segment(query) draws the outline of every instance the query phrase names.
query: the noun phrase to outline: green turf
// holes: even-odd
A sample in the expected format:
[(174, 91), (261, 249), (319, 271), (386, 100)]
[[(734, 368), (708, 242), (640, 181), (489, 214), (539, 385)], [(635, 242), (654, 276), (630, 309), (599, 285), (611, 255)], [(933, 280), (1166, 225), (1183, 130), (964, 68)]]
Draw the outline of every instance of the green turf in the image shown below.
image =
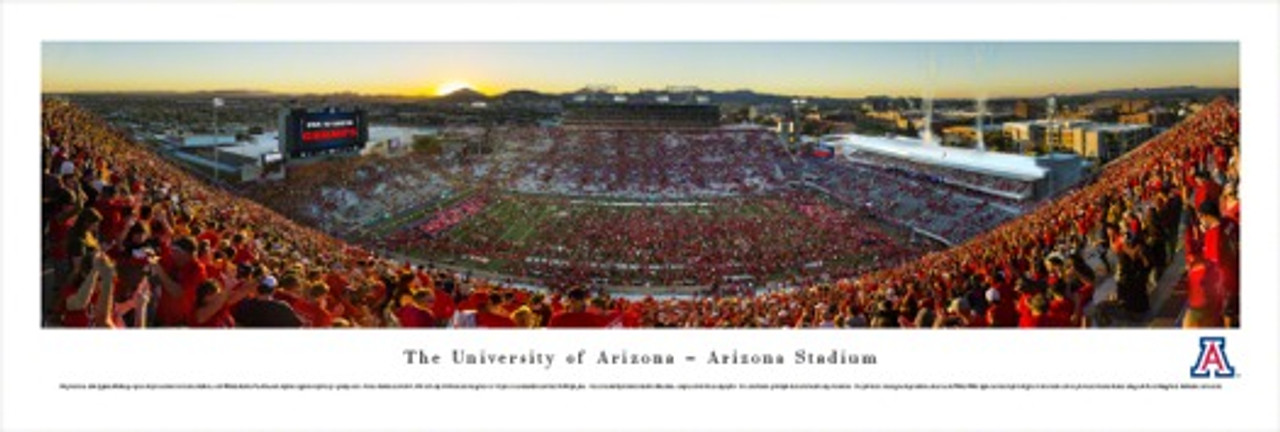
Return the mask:
[[(443, 234), (457, 243), (492, 243), (506, 245), (498, 247), (518, 256), (527, 253), (540, 242), (552, 242), (574, 227), (573, 220), (595, 206), (591, 203), (563, 205), (563, 201), (535, 196), (499, 193), (490, 196), (486, 209)], [(785, 233), (781, 233), (780, 241), (802, 243), (829, 240), (830, 233), (818, 233), (806, 229), (807, 217), (784, 202), (776, 200), (750, 200), (733, 211), (725, 211), (726, 207), (714, 203), (708, 207), (664, 207), (660, 211), (687, 218), (700, 224), (710, 224), (743, 217), (775, 219), (790, 221)], [(488, 264), (443, 256), (441, 251), (432, 251), (429, 246), (412, 251), (417, 256), (448, 261), (478, 270), (502, 272), (513, 267), (502, 258), (490, 255)], [(827, 269), (848, 268), (871, 262), (876, 258), (856, 250), (834, 256), (820, 257)], [(643, 211), (638, 208), (625, 208), (617, 207), (604, 212), (603, 217), (620, 216), (632, 211)], [(472, 194), (463, 193), (438, 206), (443, 209), (456, 204)], [(558, 220), (556, 214), (562, 211), (569, 212), (568, 220)], [(771, 279), (785, 279), (789, 273), (772, 274)], [(895, 237), (902, 238), (891, 230), (881, 230)], [(879, 223), (868, 220), (864, 222), (882, 228)], [(438, 207), (432, 204), (428, 210), (433, 213)], [(832, 205), (839, 206), (836, 202), (827, 202)]]

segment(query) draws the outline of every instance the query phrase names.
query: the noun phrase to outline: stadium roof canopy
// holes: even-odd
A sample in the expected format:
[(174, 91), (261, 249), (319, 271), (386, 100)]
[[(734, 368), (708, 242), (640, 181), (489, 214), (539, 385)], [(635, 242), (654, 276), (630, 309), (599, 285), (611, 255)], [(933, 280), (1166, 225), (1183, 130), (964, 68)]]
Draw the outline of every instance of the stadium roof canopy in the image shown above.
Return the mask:
[(239, 142), (238, 145), (225, 147), (220, 148), (221, 152), (228, 153), (232, 153), (255, 159), (266, 153), (270, 153), (279, 151), (279, 145), (277, 141), (275, 131), (265, 133), (251, 136), (250, 140), (246, 142)]
[(854, 134), (842, 134), (825, 137), (823, 142), (841, 149), (842, 154), (852, 150), (863, 151), (924, 164), (951, 168), (993, 176), (1023, 181), (1036, 181), (1044, 178), (1049, 170), (1045, 167), (1038, 165), (1035, 157), (1013, 154), (984, 151), (974, 149), (925, 145), (922, 139), (905, 137), (877, 137)]

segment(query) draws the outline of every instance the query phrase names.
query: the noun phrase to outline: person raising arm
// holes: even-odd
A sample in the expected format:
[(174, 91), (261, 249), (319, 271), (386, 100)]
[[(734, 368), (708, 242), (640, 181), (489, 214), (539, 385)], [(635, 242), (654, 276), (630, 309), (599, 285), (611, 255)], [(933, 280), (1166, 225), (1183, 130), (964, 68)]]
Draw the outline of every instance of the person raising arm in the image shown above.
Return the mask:
[(68, 278), (70, 282), (62, 291), (61, 323), (62, 327), (87, 327), (91, 325), (92, 321), (89, 316), (88, 306), (95, 293), (98, 282), (98, 269), (97, 262), (102, 252), (95, 250), (79, 260), (83, 262), (75, 266), (80, 269), (72, 273)]
[(93, 264), (97, 274), (98, 296), (94, 309), (92, 323), (94, 327), (109, 328), (119, 328), (114, 311), (115, 282), (116, 268), (105, 255), (99, 252)]
[(148, 267), (150, 273), (163, 290), (159, 305), (157, 320), (161, 326), (182, 326), (188, 324), (195, 309), (196, 288), (207, 279), (205, 268), (194, 256), (197, 247), (193, 237), (181, 237), (173, 241), (169, 262), (164, 264), (152, 262)]
[(197, 289), (197, 295), (196, 308), (193, 315), (192, 326), (204, 328), (219, 327), (234, 327), (235, 323), (230, 311), (230, 306), (238, 303), (249, 295), (252, 284), (242, 281), (236, 281), (232, 284), (227, 284), (231, 289), (224, 289), (220, 283), (212, 278), (203, 282)]

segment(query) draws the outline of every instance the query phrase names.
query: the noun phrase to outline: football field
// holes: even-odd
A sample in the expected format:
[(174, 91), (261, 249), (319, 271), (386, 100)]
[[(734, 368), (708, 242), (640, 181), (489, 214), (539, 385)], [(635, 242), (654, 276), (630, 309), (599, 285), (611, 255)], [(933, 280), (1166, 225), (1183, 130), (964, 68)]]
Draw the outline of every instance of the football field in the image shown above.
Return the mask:
[(424, 258), (499, 273), (539, 277), (572, 271), (588, 277), (642, 283), (658, 280), (669, 283), (693, 283), (730, 277), (757, 281), (823, 274), (853, 274), (917, 254), (922, 246), (906, 241), (902, 234), (854, 211), (811, 195), (739, 198), (674, 202), (641, 202), (507, 194), (488, 196), (482, 209), (435, 236), (420, 242), (411, 254)]

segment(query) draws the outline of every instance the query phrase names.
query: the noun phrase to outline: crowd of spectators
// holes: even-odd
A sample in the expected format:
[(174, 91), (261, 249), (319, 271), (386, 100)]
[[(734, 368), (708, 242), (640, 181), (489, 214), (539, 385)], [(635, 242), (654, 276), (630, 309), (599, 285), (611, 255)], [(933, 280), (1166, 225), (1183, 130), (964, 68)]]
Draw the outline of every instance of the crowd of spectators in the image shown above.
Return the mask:
[[(943, 253), (932, 253), (902, 266), (866, 274), (853, 283), (855, 291), (876, 293), (877, 310), (917, 309), (924, 301), (958, 301), (976, 311), (988, 310), (1018, 318), (1017, 325), (1027, 327), (1087, 324), (1086, 307), (1096, 300), (1091, 296), (1101, 276), (1114, 279), (1116, 286), (1116, 297), (1103, 299), (1095, 310), (1113, 312), (1096, 317), (1107, 323), (1118, 317), (1125, 322), (1140, 322), (1151, 313), (1150, 292), (1155, 280), (1174, 262), (1174, 251), (1183, 251), (1190, 270), (1189, 306), (1192, 311), (1184, 325), (1238, 324), (1238, 201), (1234, 194), (1238, 187), (1239, 133), (1238, 110), (1221, 99), (1194, 116), (1106, 166), (1093, 182)], [(1197, 279), (1197, 266), (1206, 267), (1204, 279)], [(1100, 257), (1101, 265), (1090, 265), (1090, 257)], [(1187, 241), (1179, 248), (1180, 229)], [(900, 316), (900, 312), (884, 312), (885, 317)]]
[(437, 213), (432, 216), (424, 223), (416, 228), (421, 234), (430, 237), (434, 237), (466, 220), (482, 211), (485, 207), (487, 203), (487, 199), (482, 195), (478, 195), (467, 199)]
[(993, 191), (1002, 192), (1010, 196), (1016, 196), (1023, 200), (1032, 196), (1033, 186), (1030, 182), (1014, 180), (937, 165), (920, 163), (898, 158), (892, 158), (868, 152), (856, 152), (849, 155), (850, 159), (867, 165), (898, 172), (911, 177), (936, 183), (946, 183), (979, 192)]
[[(554, 286), (567, 286), (578, 280), (625, 286), (705, 286), (726, 281), (753, 281), (758, 284), (779, 279), (800, 279), (825, 274), (832, 277), (843, 277), (894, 264), (918, 255), (923, 245), (906, 243), (867, 221), (857, 210), (831, 206), (813, 194), (795, 193), (773, 198), (743, 197), (686, 203), (626, 203), (572, 200), (568, 198), (505, 196), (495, 211), (476, 215), (458, 229), (442, 235), (410, 231), (396, 234), (387, 246), (393, 250), (409, 250), (440, 259), (451, 257), (480, 257), (487, 261), (499, 260), (501, 273), (542, 280)], [(459, 215), (473, 206), (462, 205), (442, 212), (447, 215)], [(523, 231), (520, 236), (507, 235), (515, 230)]]
[[(43, 108), (42, 212), (45, 234), (41, 258), (51, 273), (43, 284), (47, 325), (83, 327), (251, 327), (255, 326), (378, 327), (1062, 327), (1108, 323), (1111, 316), (1087, 313), (1092, 303), (1130, 319), (1149, 314), (1151, 281), (1184, 254), (1188, 312), (1184, 326), (1239, 326), (1239, 125), (1237, 108), (1221, 100), (1105, 167), (1096, 179), (1029, 213), (949, 249), (855, 277), (745, 295), (630, 299), (591, 290), (583, 282), (553, 290), (522, 288), (383, 258), (294, 222), (262, 206), (205, 183), (127, 139), (81, 109), (63, 102), (47, 101)], [(1116, 281), (1116, 298), (1094, 300), (1094, 287), (1107, 277)], [(827, 209), (797, 207), (815, 221), (831, 220)], [(644, 173), (643, 158), (624, 157), (626, 168)], [(643, 184), (663, 184), (642, 174)], [(591, 169), (575, 173), (591, 179)]]
[(554, 128), (550, 129), (526, 129), (514, 140), (521, 145), (514, 145), (498, 156), (494, 167), (508, 182), (505, 188), (526, 193), (640, 199), (675, 199), (736, 196), (774, 191), (785, 185), (786, 174), (795, 170), (775, 136), (762, 130), (584, 130)]
[(332, 234), (343, 236), (361, 227), (396, 215), (435, 200), (454, 190), (452, 176), (445, 175), (440, 160), (432, 153), (411, 151), (397, 156), (375, 155), (316, 161), (291, 165), (288, 169), (284, 187), (275, 182), (249, 183), (242, 186), (239, 193), (291, 217)]
[(992, 205), (990, 196), (971, 193), (959, 188), (949, 187), (907, 176), (891, 170), (837, 159), (815, 163), (810, 166), (816, 175), (816, 183), (829, 194), (851, 206), (863, 208), (866, 212), (882, 220), (900, 224), (951, 244), (960, 243), (1017, 216), (1012, 207)]

